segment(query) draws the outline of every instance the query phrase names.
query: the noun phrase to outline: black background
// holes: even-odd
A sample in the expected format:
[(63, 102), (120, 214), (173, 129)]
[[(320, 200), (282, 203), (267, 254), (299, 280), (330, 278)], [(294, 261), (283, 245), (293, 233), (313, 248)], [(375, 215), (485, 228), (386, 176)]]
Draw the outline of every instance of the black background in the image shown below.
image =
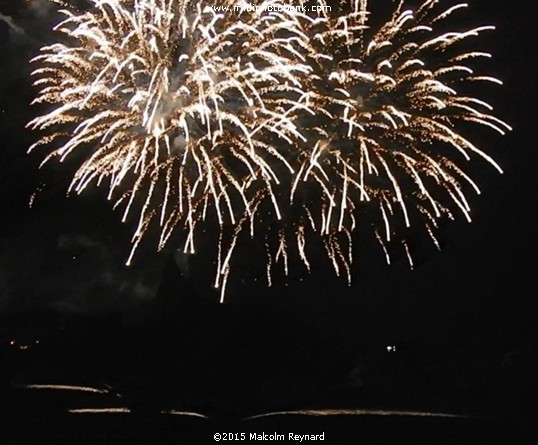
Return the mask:
[[(36, 111), (28, 105), (34, 96), (27, 61), (40, 45), (50, 40), (51, 13), (38, 15), (24, 1), (1, 1), (0, 13), (11, 18), (25, 33), (15, 34), (0, 20), (0, 321), (0, 332), (5, 343), (12, 338), (50, 338), (49, 346), (40, 346), (39, 367), (30, 359), (10, 355), (3, 370), (5, 382), (52, 373), (72, 376), (68, 350), (79, 358), (87, 354), (88, 381), (133, 383), (135, 395), (146, 403), (164, 387), (177, 386), (186, 406), (213, 413), (239, 413), (289, 406), (368, 403), (468, 411), (529, 413), (534, 409), (536, 336), (536, 122), (537, 96), (536, 28), (538, 8), (532, 0), (506, 1), (472, 0), (469, 10), (461, 14), (461, 27), (494, 23), (498, 30), (479, 39), (480, 47), (494, 54), (488, 72), (504, 80), (504, 86), (484, 89), (488, 101), (494, 105), (496, 114), (515, 128), (508, 136), (479, 132), (479, 145), (496, 159), (506, 173), (499, 175), (483, 162), (474, 171), (483, 193), (471, 202), (473, 223), (468, 225), (462, 217), (441, 229), (442, 252), (417, 246), (418, 267), (411, 272), (403, 259), (386, 267), (381, 250), (365, 248), (359, 255), (351, 288), (333, 279), (331, 271), (317, 271), (311, 276), (259, 295), (247, 285), (234, 290), (224, 306), (217, 303), (218, 296), (197, 300), (189, 282), (179, 276), (169, 253), (155, 253), (152, 245), (143, 245), (133, 267), (126, 268), (131, 228), (119, 222), (119, 212), (113, 212), (101, 189), (80, 196), (64, 197), (70, 174), (69, 165), (38, 170), (40, 155), (25, 154), (36, 136), (24, 128)], [(352, 392), (343, 390), (354, 370), (361, 369), (361, 385)], [(30, 209), (29, 198), (41, 184), (46, 184)], [(107, 355), (95, 355), (104, 342), (110, 344)], [(129, 375), (111, 372), (110, 367), (129, 370)], [(397, 354), (387, 353), (387, 345), (397, 345)]]

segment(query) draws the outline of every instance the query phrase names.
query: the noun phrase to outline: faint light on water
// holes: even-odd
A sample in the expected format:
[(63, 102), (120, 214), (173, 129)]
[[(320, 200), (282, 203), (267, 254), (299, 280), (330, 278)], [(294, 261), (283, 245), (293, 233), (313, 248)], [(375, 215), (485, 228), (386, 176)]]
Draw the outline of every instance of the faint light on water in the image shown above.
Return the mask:
[(71, 385), (43, 384), (27, 384), (22, 386), (27, 389), (34, 389), (55, 390), (59, 390), (74, 391), (95, 393), (104, 394), (109, 394), (109, 389), (98, 388), (86, 386)]
[(201, 414), (194, 412), (187, 411), (169, 410), (165, 410), (161, 411), (161, 414), (170, 415), (186, 416), (193, 417), (197, 417), (207, 419), (208, 417), (202, 414)]
[(102, 413), (108, 414), (129, 413), (132, 411), (128, 408), (120, 407), (122, 408), (87, 408), (69, 409), (68, 412), (72, 414), (104, 414)]

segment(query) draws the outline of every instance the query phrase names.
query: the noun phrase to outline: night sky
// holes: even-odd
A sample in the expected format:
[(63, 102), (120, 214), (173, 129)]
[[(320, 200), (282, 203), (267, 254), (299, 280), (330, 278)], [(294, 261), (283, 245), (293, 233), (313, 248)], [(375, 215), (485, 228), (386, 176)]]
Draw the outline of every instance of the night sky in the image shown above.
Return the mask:
[[(538, 61), (536, 57), (538, 8), (534, 0), (471, 0), (461, 25), (496, 24), (497, 30), (480, 38), (478, 47), (493, 52), (494, 58), (487, 62), (488, 72), (504, 81), (504, 86), (484, 87), (483, 97), (495, 107), (495, 114), (515, 129), (504, 138), (492, 131), (477, 131), (474, 140), (504, 168), (501, 176), (485, 162), (472, 163), (471, 172), (484, 193), (471, 199), (473, 223), (468, 224), (462, 216), (440, 228), (441, 253), (434, 249), (421, 231), (412, 240), (417, 267), (411, 272), (403, 256), (388, 267), (378, 246), (362, 245), (360, 232), (352, 287), (333, 278), (330, 269), (318, 269), (310, 276), (293, 278), (287, 287), (282, 283), (267, 291), (251, 283), (231, 289), (226, 306), (231, 308), (219, 322), (218, 295), (204, 287), (203, 279), (181, 277), (169, 251), (156, 253), (151, 239), (142, 244), (132, 268), (124, 265), (129, 254), (132, 225), (120, 223), (120, 215), (105, 198), (105, 189), (92, 189), (79, 196), (65, 196), (74, 165), (50, 163), (45, 169), (38, 169), (43, 153), (25, 154), (37, 136), (24, 127), (37, 111), (29, 105), (35, 94), (30, 81), (28, 61), (40, 46), (54, 38), (49, 27), (58, 20), (54, 10), (43, 1), (1, 0), (0, 7), (0, 305), (1, 335), (9, 335), (9, 329), (37, 331), (39, 326), (78, 317), (113, 318), (119, 326), (143, 326), (156, 320), (147, 314), (167, 312), (167, 323), (181, 322), (192, 316), (178, 313), (191, 307), (173, 301), (192, 301), (192, 292), (199, 292), (215, 324), (229, 333), (207, 334), (209, 344), (214, 336), (245, 342), (242, 347), (250, 348), (245, 338), (263, 328), (274, 334), (268, 342), (282, 342), (299, 332), (309, 332), (310, 341), (328, 343), (311, 354), (331, 352), (353, 364), (353, 352), (361, 348), (374, 356), (394, 344), (426, 365), (452, 360), (501, 364), (509, 354), (521, 355), (524, 364), (520, 375), (524, 385), (534, 388), (525, 376), (525, 368), (536, 352), (536, 247), (537, 137), (536, 126)], [(204, 324), (204, 314), (198, 308), (191, 313)], [(255, 328), (245, 321), (246, 314), (259, 322)], [(265, 342), (253, 346), (263, 355)], [(249, 265), (238, 260), (238, 273)], [(31, 209), (28, 200), (38, 190)]]

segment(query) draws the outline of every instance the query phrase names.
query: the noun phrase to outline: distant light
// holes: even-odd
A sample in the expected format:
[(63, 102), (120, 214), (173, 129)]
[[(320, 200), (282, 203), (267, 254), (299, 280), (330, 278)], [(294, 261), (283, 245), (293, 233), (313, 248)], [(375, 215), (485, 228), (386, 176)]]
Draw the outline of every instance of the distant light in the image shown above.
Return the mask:
[(396, 346), (392, 345), (388, 345), (390, 346), (387, 346), (387, 352), (396, 352), (397, 350)]

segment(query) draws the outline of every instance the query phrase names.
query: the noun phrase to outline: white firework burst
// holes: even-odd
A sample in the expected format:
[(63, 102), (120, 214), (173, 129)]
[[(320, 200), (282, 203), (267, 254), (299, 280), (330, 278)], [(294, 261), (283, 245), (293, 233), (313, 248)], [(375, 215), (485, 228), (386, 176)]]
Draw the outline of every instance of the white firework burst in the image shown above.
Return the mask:
[(321, 241), (336, 272), (351, 280), (351, 232), (365, 220), (374, 225), (374, 235), (387, 253), (386, 243), (400, 240), (412, 267), (412, 258), (399, 226), (422, 225), (437, 245), (434, 232), (438, 220), (458, 209), (470, 221), (466, 189), (480, 190), (458, 162), (478, 155), (501, 171), (493, 159), (460, 132), (461, 122), (487, 126), (503, 134), (511, 127), (492, 115), (489, 103), (464, 93), (461, 86), (474, 81), (501, 81), (475, 73), (469, 65), (474, 59), (491, 56), (484, 52), (461, 50), (460, 42), (493, 28), (488, 26), (462, 31), (435, 33), (436, 27), (467, 4), (440, 9), (438, 0), (427, 0), (411, 8), (402, 0), (386, 23), (372, 27), (366, 0), (351, 0), (331, 9), (323, 0), (316, 1), (316, 12), (305, 2), (298, 8), (268, 0), (251, 9), (246, 3), (223, 0), (217, 7), (210, 2), (185, 0), (91, 0), (92, 8), (85, 12), (63, 11), (67, 18), (55, 28), (66, 35), (65, 41), (45, 47), (36, 58), (35, 83), (40, 89), (36, 102), (51, 105), (51, 109), (28, 124), (46, 133), (35, 145), (49, 144), (54, 148), (44, 161), (77, 153), (83, 158), (69, 189), (79, 194), (92, 183), (109, 185), (109, 198), (124, 208), (124, 219), (138, 208), (138, 225), (129, 262), (144, 234), (155, 222), (160, 228), (159, 250), (178, 232), (184, 234), (184, 251), (194, 254), (196, 233), (201, 225), (217, 222), (220, 228), (215, 286), (224, 294), (232, 256), (241, 240), (261, 236), (266, 244), (266, 254), (259, 260), (267, 265), (269, 285), (275, 263), (282, 263), (285, 273), (295, 258), (310, 269), (309, 241)]

